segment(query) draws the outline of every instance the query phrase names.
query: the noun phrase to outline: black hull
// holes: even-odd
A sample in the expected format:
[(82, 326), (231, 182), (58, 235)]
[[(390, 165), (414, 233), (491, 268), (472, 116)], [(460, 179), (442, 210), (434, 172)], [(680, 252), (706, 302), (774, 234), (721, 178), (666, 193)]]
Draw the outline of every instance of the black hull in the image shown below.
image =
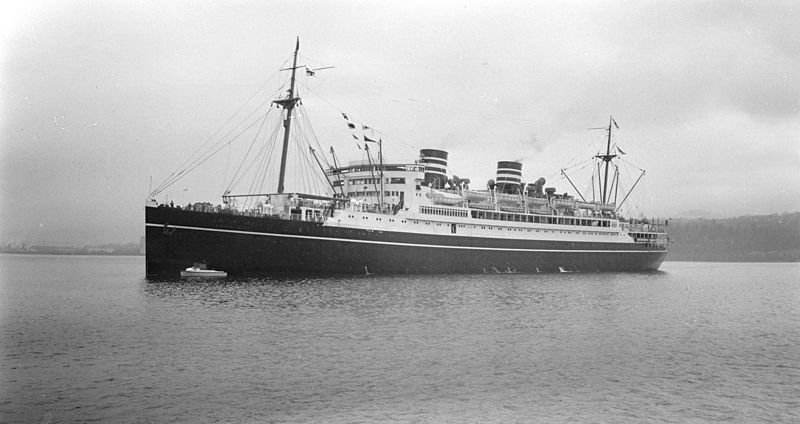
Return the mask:
[(601, 243), (518, 240), (364, 230), (323, 226), (319, 223), (186, 211), (167, 207), (151, 208), (146, 209), (146, 257), (147, 275), (175, 275), (197, 261), (205, 261), (210, 268), (227, 271), (229, 275), (284, 273), (312, 274), (417, 273), (478, 273), (513, 272), (526, 273), (570, 271), (588, 272), (607, 271), (650, 271), (658, 269), (667, 254), (667, 250), (628, 243)]

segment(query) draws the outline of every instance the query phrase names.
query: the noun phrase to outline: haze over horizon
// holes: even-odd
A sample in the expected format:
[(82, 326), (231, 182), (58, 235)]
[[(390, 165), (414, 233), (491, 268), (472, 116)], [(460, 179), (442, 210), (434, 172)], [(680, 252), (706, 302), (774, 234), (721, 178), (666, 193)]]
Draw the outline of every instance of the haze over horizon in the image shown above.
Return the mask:
[[(671, 1), (667, 2), (582, 1), (566, 3), (456, 1), (236, 2), (190, 1), (142, 2), (65, 0), (3, 3), (0, 34), (0, 91), (1, 242), (22, 241), (67, 244), (127, 243), (144, 234), (143, 209), (151, 178), (156, 186), (212, 135), (289, 57), (299, 36), (303, 63), (316, 67), (336, 66), (300, 82), (299, 88), (321, 147), (334, 146), (343, 161), (362, 158), (341, 118), (342, 110), (384, 134), (386, 156), (394, 161), (414, 159), (419, 148), (439, 148), (450, 152), (450, 172), (472, 179), (475, 189), (494, 176), (497, 160), (523, 160), (526, 181), (543, 176), (561, 192), (575, 192), (558, 174), (560, 169), (597, 152), (606, 135), (586, 128), (606, 126), (612, 113), (620, 128), (614, 139), (634, 166), (648, 170), (632, 213), (666, 217), (697, 210), (723, 217), (800, 211), (800, 23), (800, 7), (794, 2)], [(163, 194), (180, 203), (207, 201), (217, 203), (237, 160), (236, 151), (223, 153)]]

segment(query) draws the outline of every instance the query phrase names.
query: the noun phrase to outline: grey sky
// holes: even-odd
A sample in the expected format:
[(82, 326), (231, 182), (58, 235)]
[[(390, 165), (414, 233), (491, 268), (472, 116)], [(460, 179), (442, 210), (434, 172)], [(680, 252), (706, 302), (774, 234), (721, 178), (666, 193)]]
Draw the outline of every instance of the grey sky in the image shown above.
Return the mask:
[[(621, 126), (616, 139), (632, 163), (648, 170), (637, 200), (647, 216), (671, 216), (687, 210), (705, 210), (725, 216), (800, 210), (800, 27), (800, 6), (795, 2), (720, 1), (586, 2), (428, 2), (194, 1), (144, 2), (66, 1), (6, 3), (0, 48), (2, 213), (0, 240), (57, 243), (131, 242), (143, 234), (143, 204), (151, 175), (157, 185), (220, 126), (290, 56), (296, 36), (300, 36), (302, 60), (315, 66), (336, 65), (336, 69), (301, 82), (300, 90), (322, 146), (334, 145), (343, 160), (360, 159), (338, 112), (343, 110), (386, 134), (386, 153), (392, 159), (412, 159), (419, 147), (448, 149), (452, 172), (481, 182), (492, 177), (497, 160), (524, 159), (526, 180), (544, 176), (561, 191), (572, 191), (556, 173), (577, 156), (595, 154), (604, 136), (585, 128), (605, 125), (611, 113)], [(174, 186), (168, 195), (183, 204), (189, 201), (218, 201), (232, 162), (224, 156)], [(326, 99), (315, 103), (309, 89)]]

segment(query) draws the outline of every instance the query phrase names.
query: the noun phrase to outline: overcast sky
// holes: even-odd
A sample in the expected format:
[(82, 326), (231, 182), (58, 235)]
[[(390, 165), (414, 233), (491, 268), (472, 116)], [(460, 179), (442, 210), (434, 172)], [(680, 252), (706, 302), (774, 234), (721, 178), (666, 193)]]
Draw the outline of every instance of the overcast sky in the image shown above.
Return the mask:
[[(634, 211), (663, 218), (698, 209), (722, 216), (800, 211), (800, 4), (792, 1), (578, 1), (574, 2), (378, 1), (58, 1), (2, 2), (0, 61), (2, 207), (0, 241), (67, 244), (137, 241), (144, 233), (143, 210), (151, 175), (157, 186), (226, 121), (291, 55), (297, 35), (301, 41), (301, 63), (335, 68), (299, 82), (306, 110), (322, 147), (335, 146), (342, 161), (362, 158), (340, 118), (342, 110), (383, 133), (387, 159), (413, 159), (419, 147), (449, 150), (451, 172), (482, 183), (492, 177), (498, 160), (523, 160), (526, 181), (543, 176), (560, 191), (572, 191), (557, 171), (597, 152), (605, 134), (587, 128), (607, 125), (611, 113), (621, 128), (613, 134), (631, 168), (647, 169)], [(218, 161), (198, 170), (163, 194), (181, 203), (218, 200), (236, 158), (224, 150)]]

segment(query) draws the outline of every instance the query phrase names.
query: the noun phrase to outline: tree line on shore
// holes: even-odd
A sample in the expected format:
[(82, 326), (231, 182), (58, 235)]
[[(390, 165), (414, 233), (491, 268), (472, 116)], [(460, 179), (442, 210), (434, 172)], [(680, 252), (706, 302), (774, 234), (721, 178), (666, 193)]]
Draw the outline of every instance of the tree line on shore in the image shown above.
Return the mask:
[(19, 244), (6, 243), (0, 247), (0, 253), (35, 254), (68, 255), (142, 255), (141, 249), (140, 245), (135, 243), (119, 244), (111, 244), (75, 246), (43, 245), (23, 243)]
[(800, 212), (779, 214), (747, 216), (721, 219), (687, 218), (670, 219), (667, 230), (671, 241), (669, 247), (670, 251), (667, 260), (680, 261), (733, 261), (756, 262), (790, 262), (800, 261)]

